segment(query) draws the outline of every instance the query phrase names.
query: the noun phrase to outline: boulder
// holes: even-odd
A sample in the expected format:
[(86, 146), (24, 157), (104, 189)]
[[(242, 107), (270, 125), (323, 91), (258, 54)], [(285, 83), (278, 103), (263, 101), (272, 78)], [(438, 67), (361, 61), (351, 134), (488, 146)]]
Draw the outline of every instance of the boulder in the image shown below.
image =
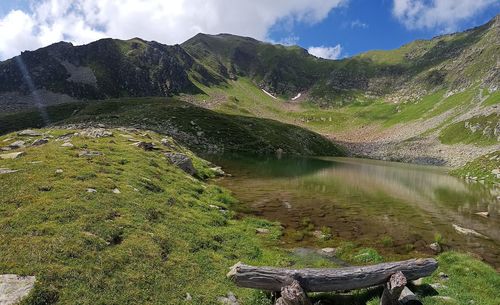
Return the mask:
[(32, 146), (37, 146), (42, 145), (48, 143), (48, 139), (44, 138), (40, 138), (42, 139), (35, 139), (37, 140), (33, 141)]
[(26, 154), (24, 153), (26, 152), (16, 152), (12, 153), (0, 154), (0, 159), (16, 159)]
[(476, 215), (481, 216), (487, 218), (489, 217), (489, 212), (487, 211), (483, 212), (479, 212), (475, 213)]
[(18, 133), (19, 136), (30, 136), (34, 137), (41, 136), (43, 135), (39, 132), (33, 130), (27, 129), (28, 130), (24, 130)]
[(169, 153), (165, 153), (165, 155), (170, 162), (181, 169), (185, 172), (191, 175), (195, 175), (197, 172), (192, 163), (192, 161), (187, 155), (180, 153), (173, 153), (167, 152)]
[(17, 304), (24, 298), (29, 294), (34, 287), (36, 279), (34, 276), (21, 276), (13, 274), (5, 274), (0, 276), (0, 305), (12, 305)]
[(25, 141), (19, 140), (20, 141), (16, 141), (8, 145), (8, 148), (12, 149), (16, 149), (25, 147)]
[(328, 247), (326, 248), (321, 249), (321, 254), (327, 255), (328, 256), (332, 256), (336, 255), (337, 249), (335, 248)]

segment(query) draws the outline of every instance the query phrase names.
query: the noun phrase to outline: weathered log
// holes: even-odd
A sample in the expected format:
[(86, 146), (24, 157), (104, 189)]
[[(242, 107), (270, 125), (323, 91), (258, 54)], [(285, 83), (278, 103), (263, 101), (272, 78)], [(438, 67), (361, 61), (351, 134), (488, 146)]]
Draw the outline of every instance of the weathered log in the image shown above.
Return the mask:
[(315, 292), (320, 292), (339, 291), (366, 288), (383, 284), (387, 281), (392, 274), (401, 271), (408, 280), (412, 280), (431, 275), (438, 265), (435, 259), (430, 258), (426, 259), (414, 259), (398, 262), (384, 263), (376, 265), (355, 267), (349, 267), (333, 269), (290, 269), (266, 267), (255, 267), (239, 263), (235, 264), (227, 275), (237, 285), (241, 287), (251, 288), (272, 291), (279, 291), (284, 287), (290, 285), (293, 280), (297, 280), (302, 288), (306, 291)]
[(398, 300), (401, 305), (422, 305), (422, 303), (414, 293), (407, 287), (405, 287), (402, 292)]
[(380, 305), (398, 305), (399, 303), (398, 301), (402, 292), (406, 286), (407, 282), (406, 278), (401, 271), (397, 272), (390, 277), (388, 282), (384, 285), (384, 289), (380, 301)]
[(298, 281), (294, 280), (290, 285), (286, 286), (281, 289), (281, 297), (276, 300), (276, 305), (313, 305), (309, 299), (304, 291), (301, 287)]

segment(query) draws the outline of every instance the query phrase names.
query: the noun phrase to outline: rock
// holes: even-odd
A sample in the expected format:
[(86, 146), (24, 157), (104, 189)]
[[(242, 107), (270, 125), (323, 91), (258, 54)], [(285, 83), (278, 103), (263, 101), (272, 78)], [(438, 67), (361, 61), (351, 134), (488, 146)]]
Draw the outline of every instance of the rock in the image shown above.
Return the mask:
[(21, 276), (13, 274), (5, 274), (0, 276), (0, 305), (12, 305), (17, 304), (24, 298), (29, 294), (34, 287), (36, 280), (35, 276)]
[(435, 290), (438, 290), (447, 288), (448, 287), (444, 285), (439, 283), (433, 283), (429, 285)]
[(210, 168), (215, 174), (217, 176), (225, 176), (226, 174), (222, 169), (221, 167), (218, 166)]
[(192, 160), (187, 156), (183, 154), (179, 153), (165, 153), (165, 155), (170, 162), (175, 165), (181, 169), (185, 172), (191, 175), (195, 175), (197, 172), (192, 163)]
[(437, 275), (443, 280), (448, 280), (449, 278), (449, 276), (443, 272), (441, 272)]
[(66, 142), (62, 144), (61, 147), (67, 147), (71, 148), (75, 146), (70, 142)]
[(269, 229), (261, 228), (257, 228), (256, 231), (256, 233), (261, 234), (266, 234), (270, 233), (270, 230)]
[(332, 256), (336, 255), (337, 249), (335, 248), (328, 247), (326, 248), (321, 249), (321, 253), (328, 256)]
[(423, 278), (418, 278), (420, 279), (414, 280), (412, 281), (413, 285), (419, 286), (423, 284)]
[(16, 141), (8, 145), (8, 148), (12, 149), (16, 149), (25, 147), (25, 141), (18, 140), (20, 141)]
[(103, 154), (97, 151), (96, 151), (82, 150), (84, 151), (80, 151), (78, 155), (80, 157), (93, 157), (102, 155)]
[(52, 190), (52, 187), (50, 186), (42, 186), (38, 187), (38, 190), (44, 192), (48, 192)]
[(221, 304), (228, 305), (239, 305), (239, 303), (237, 299), (233, 293), (232, 292), (228, 292), (227, 297), (219, 297), (218, 300)]
[(89, 193), (96, 193), (97, 191), (97, 190), (92, 188), (88, 188), (87, 191)]
[(474, 214), (480, 216), (487, 218), (489, 217), (489, 212), (487, 211), (483, 212), (478, 212)]
[(500, 174), (500, 169), (494, 169), (490, 172), (494, 175), (496, 175)]
[(0, 168), (0, 174), (5, 174), (14, 173), (18, 171), (19, 170), (14, 170), (6, 168)]
[(482, 238), (486, 239), (490, 239), (488, 237), (474, 230), (466, 228), (461, 227), (455, 224), (453, 224), (453, 228), (459, 233), (465, 235), (473, 236)]
[(63, 170), (61, 169), (56, 169), (55, 174), (62, 174), (63, 172)]
[(0, 154), (0, 159), (16, 159), (26, 154), (24, 153), (26, 152), (13, 152), (15, 153)]
[(151, 151), (155, 149), (155, 147), (153, 143), (147, 142), (142, 142), (142, 141), (135, 144), (140, 148), (141, 148), (146, 151)]
[(119, 194), (122, 192), (117, 188), (115, 188), (111, 191), (115, 194)]
[(175, 147), (171, 140), (167, 138), (163, 138), (161, 141), (161, 144), (171, 149), (175, 149)]
[(84, 137), (93, 138), (111, 137), (113, 134), (112, 132), (107, 130), (103, 128), (88, 128), (82, 131), (81, 131), (80, 135)]
[(42, 145), (48, 143), (49, 140), (45, 138), (40, 138), (42, 139), (37, 139), (34, 141), (33, 142), (31, 145), (33, 146), (37, 146)]
[(33, 137), (42, 136), (42, 134), (38, 132), (33, 130), (27, 129), (28, 130), (24, 130), (18, 133), (19, 136), (31, 136)]
[(431, 249), (436, 253), (440, 253), (442, 250), (442, 248), (440, 244), (436, 242), (435, 242), (429, 245), (430, 250)]
[(186, 300), (187, 301), (191, 301), (192, 299), (191, 295), (188, 293), (186, 293), (185, 301)]

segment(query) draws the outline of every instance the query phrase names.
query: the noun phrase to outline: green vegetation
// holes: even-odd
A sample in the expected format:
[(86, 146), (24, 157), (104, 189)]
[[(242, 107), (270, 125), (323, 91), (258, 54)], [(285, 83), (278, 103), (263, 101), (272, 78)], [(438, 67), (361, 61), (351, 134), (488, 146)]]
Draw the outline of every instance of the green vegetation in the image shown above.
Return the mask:
[(495, 135), (495, 129), (500, 120), (500, 116), (497, 114), (492, 114), (488, 116), (480, 116), (471, 118), (466, 121), (463, 121), (451, 124), (441, 130), (439, 137), (440, 141), (445, 144), (454, 144), (458, 143), (473, 144), (481, 146), (486, 146), (496, 144), (498, 143), (497, 135)]
[[(240, 260), (251, 264), (285, 266), (304, 266), (299, 258), (294, 258), (273, 246), (281, 234), (280, 227), (267, 221), (248, 218), (237, 220), (229, 209), (236, 203), (235, 199), (223, 189), (193, 178), (169, 163), (161, 153), (174, 149), (191, 157), (197, 170), (205, 176), (213, 176), (208, 163), (173, 142), (168, 147), (160, 144), (161, 136), (153, 132), (113, 130), (113, 137), (89, 139), (78, 136), (71, 137), (74, 148), (60, 147), (63, 142), (55, 138), (77, 130), (42, 130), (52, 137), (47, 145), (25, 148), (26, 155), (14, 160), (1, 160), (1, 167), (20, 171), (1, 175), (2, 195), (0, 199), (0, 273), (11, 273), (37, 276), (37, 285), (31, 297), (23, 304), (74, 304), (76, 299), (81, 304), (180, 304), (189, 292), (195, 304), (218, 304), (217, 298), (232, 290), (244, 304), (256, 304), (249, 301), (258, 298), (258, 293), (251, 290), (237, 288), (224, 277), (229, 267)], [(156, 143), (160, 150), (145, 151), (131, 144), (128, 138)], [(94, 157), (77, 157), (83, 149), (103, 153)], [(0, 139), (14, 141), (23, 138), (9, 133)], [(269, 234), (256, 235), (256, 228), (268, 228)], [(308, 261), (308, 264), (329, 265), (326, 261)]]
[[(274, 154), (277, 149), (282, 149), (285, 155), (344, 155), (343, 150), (325, 138), (313, 132), (293, 125), (285, 124), (273, 120), (224, 114), (216, 112), (174, 99), (166, 98), (130, 98), (95, 102), (53, 106), (47, 108), (52, 124), (61, 124), (95, 122), (103, 123), (113, 126), (137, 126), (169, 134), (195, 151), (206, 153)], [(37, 111), (0, 116), (0, 130), (5, 131), (17, 130), (30, 127), (39, 127), (44, 124)], [(24, 117), (33, 119), (18, 119)]]
[(460, 168), (451, 171), (451, 174), (464, 178), (470, 179), (474, 181), (483, 181), (488, 184), (500, 183), (500, 176), (492, 172), (495, 170), (500, 170), (500, 152), (492, 152), (494, 153), (487, 154), (467, 163), (467, 164)]
[(500, 91), (494, 91), (494, 92), (489, 94), (487, 98), (484, 100), (483, 105), (485, 106), (489, 106), (493, 105), (498, 104), (500, 103)]

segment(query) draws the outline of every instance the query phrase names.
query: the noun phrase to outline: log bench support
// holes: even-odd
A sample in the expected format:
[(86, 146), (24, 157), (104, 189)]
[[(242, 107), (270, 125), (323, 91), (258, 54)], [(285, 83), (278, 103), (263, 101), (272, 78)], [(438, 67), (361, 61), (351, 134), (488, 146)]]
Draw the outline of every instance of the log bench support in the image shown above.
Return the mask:
[(407, 281), (429, 276), (436, 270), (438, 265), (435, 259), (429, 258), (427, 259), (415, 259), (399, 262), (385, 263), (369, 266), (351, 267), (332, 269), (291, 269), (264, 267), (257, 267), (236, 263), (227, 275), (237, 286), (258, 289), (274, 292), (281, 292), (281, 297), (277, 299), (276, 305), (312, 305), (305, 292), (328, 292), (352, 290), (384, 285), (384, 290), (380, 305), (422, 305), (416, 296), (406, 287)]

